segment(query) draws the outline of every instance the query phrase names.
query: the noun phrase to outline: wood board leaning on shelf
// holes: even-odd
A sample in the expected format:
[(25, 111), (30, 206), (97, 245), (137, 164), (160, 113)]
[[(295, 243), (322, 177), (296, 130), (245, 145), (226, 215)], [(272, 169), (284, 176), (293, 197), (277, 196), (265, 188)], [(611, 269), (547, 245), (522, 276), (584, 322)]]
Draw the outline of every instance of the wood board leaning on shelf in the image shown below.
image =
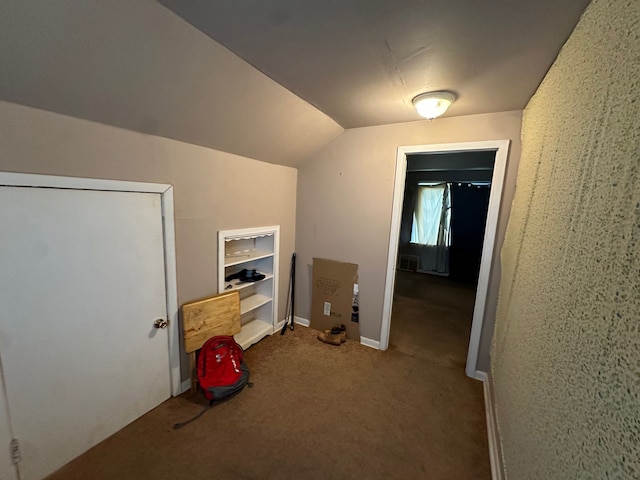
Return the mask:
[(185, 352), (189, 354), (191, 378), (191, 391), (195, 392), (196, 388), (194, 373), (195, 363), (195, 354), (209, 338), (218, 335), (236, 335), (241, 331), (240, 314), (240, 297), (237, 291), (224, 293), (195, 302), (184, 304), (181, 308), (184, 332), (184, 342)]

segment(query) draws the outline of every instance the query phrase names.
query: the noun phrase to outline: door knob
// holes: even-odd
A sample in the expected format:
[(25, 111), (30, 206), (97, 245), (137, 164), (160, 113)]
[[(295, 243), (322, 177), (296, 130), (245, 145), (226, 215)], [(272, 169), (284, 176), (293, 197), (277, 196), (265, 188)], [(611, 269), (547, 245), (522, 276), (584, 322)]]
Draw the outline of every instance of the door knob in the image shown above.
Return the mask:
[(168, 324), (168, 320), (164, 319), (158, 319), (154, 321), (154, 327), (158, 329), (162, 329), (167, 328)]

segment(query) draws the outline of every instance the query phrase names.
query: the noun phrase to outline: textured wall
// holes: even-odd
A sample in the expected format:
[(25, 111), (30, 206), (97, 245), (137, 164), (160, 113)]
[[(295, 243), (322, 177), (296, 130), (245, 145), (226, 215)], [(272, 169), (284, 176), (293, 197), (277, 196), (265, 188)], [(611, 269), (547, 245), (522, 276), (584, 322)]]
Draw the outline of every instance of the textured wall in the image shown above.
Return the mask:
[(594, 0), (526, 109), (523, 121), (523, 147), (514, 201), (502, 255), (502, 280), (492, 358), (497, 413), (507, 479), (640, 479), (640, 87), (640, 2), (636, 0)]

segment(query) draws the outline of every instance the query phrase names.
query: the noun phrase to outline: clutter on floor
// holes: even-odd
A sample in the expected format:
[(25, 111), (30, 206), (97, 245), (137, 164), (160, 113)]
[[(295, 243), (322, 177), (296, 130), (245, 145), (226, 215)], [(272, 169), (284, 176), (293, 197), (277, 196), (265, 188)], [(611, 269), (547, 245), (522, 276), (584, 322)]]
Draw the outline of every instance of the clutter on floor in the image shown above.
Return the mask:
[(198, 384), (210, 404), (189, 420), (174, 424), (174, 429), (179, 429), (199, 418), (211, 408), (215, 401), (221, 401), (231, 397), (240, 391), (247, 385), (252, 386), (249, 382), (249, 371), (244, 361), (244, 353), (242, 348), (235, 340), (233, 336), (241, 331), (240, 308), (240, 297), (238, 291), (224, 293), (196, 302), (186, 304), (181, 307), (184, 329), (184, 340), (185, 350), (190, 356), (191, 392), (195, 394)]
[(244, 360), (244, 352), (241, 346), (234, 340), (233, 336), (219, 335), (211, 338), (204, 343), (197, 356), (196, 374), (198, 383), (205, 397), (210, 402), (200, 412), (188, 420), (174, 424), (173, 429), (177, 430), (193, 422), (203, 415), (217, 403), (228, 399), (240, 392), (246, 386), (253, 386), (249, 381), (249, 370)]
[(346, 329), (345, 325), (341, 324), (341, 325), (322, 331), (318, 333), (318, 339), (322, 342), (338, 346), (346, 341)]
[(270, 335), (244, 352), (256, 388), (246, 388), (229, 402), (222, 402), (197, 421), (180, 430), (170, 429), (173, 423), (196, 414), (207, 404), (204, 396), (187, 393), (169, 400), (58, 471), (49, 480), (90, 479), (98, 480), (253, 479), (368, 479), (491, 480), (482, 383), (464, 376), (464, 370), (440, 366), (422, 358), (392, 349), (382, 352), (349, 340), (338, 347), (317, 341), (317, 331), (298, 325), (284, 335)]
[(190, 363), (189, 370), (192, 374), (191, 379), (191, 391), (196, 392), (196, 378), (194, 374), (195, 369), (196, 351), (202, 348), (205, 342), (215, 335), (234, 335), (240, 332), (241, 328), (240, 315), (240, 298), (237, 290), (217, 295), (195, 302), (184, 304), (181, 308), (183, 323), (185, 352), (189, 354)]
[(360, 337), (359, 323), (358, 274), (358, 265), (354, 264), (319, 258), (313, 258), (311, 314), (310, 326), (324, 334), (321, 336), (327, 340), (326, 344), (336, 341), (330, 330), (337, 326), (344, 326), (346, 338), (359, 341)]

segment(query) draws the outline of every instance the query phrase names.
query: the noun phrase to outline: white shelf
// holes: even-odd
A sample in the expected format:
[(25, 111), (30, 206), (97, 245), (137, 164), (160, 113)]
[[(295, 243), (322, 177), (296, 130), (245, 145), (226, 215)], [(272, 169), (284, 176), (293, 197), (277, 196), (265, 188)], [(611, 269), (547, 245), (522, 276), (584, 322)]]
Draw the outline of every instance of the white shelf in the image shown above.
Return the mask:
[(266, 336), (273, 333), (273, 327), (271, 324), (259, 319), (255, 319), (242, 326), (242, 331), (234, 336), (235, 340), (240, 344), (243, 349), (246, 349)]
[(227, 267), (243, 264), (255, 260), (272, 257), (274, 256), (274, 252), (252, 250), (254, 251), (250, 251), (236, 254), (228, 256), (225, 256), (225, 261), (224, 266)]
[[(236, 279), (229, 282), (225, 282), (225, 287), (224, 291), (242, 290), (251, 286), (260, 284), (268, 280), (273, 278), (273, 274), (265, 274), (265, 278), (261, 280), (254, 282), (250, 282), (240, 283), (240, 279)], [(230, 284), (232, 288), (227, 288)], [(263, 272), (258, 272), (261, 273)]]
[[(257, 342), (262, 338), (273, 333), (278, 311), (277, 286), (279, 275), (279, 225), (261, 227), (218, 231), (218, 292), (241, 291), (240, 307), (242, 325), (240, 333), (234, 336), (242, 347), (246, 348)], [(258, 282), (240, 282), (239, 278), (226, 282), (225, 277), (236, 274), (243, 269), (254, 270), (266, 276)]]
[(241, 300), (241, 315), (243, 315), (262, 306), (272, 301), (272, 298), (264, 295), (259, 294), (255, 294), (242, 299)]

